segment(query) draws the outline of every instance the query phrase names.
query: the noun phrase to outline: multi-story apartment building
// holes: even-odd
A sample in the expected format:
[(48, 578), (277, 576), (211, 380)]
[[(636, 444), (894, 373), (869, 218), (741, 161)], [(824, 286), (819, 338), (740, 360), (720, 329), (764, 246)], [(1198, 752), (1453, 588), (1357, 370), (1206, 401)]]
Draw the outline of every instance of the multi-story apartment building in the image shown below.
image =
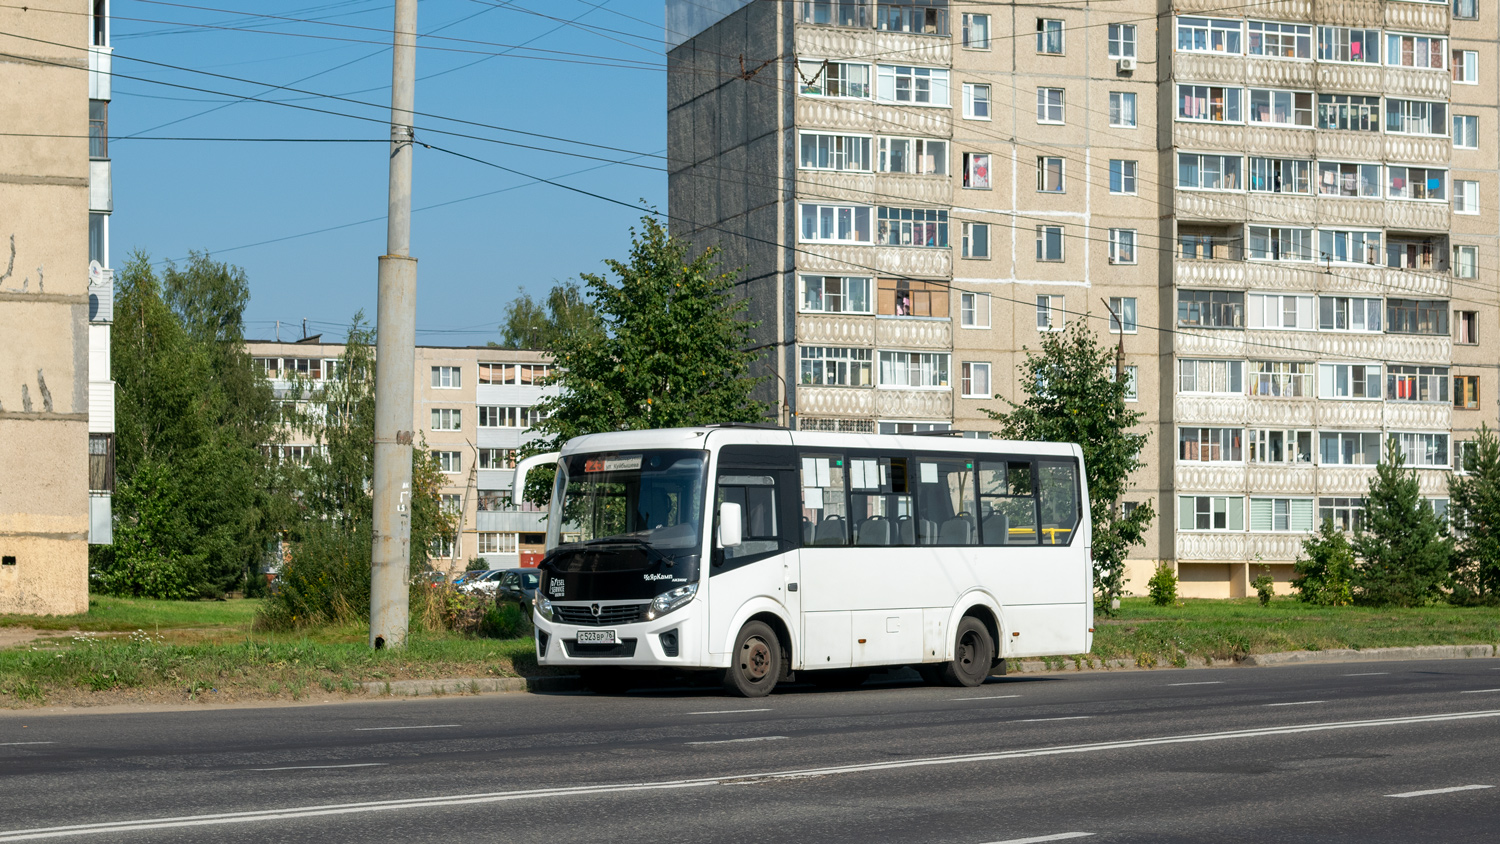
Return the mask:
[(1126, 506), (1152, 498), (1160, 515), (1130, 572), (1137, 589), (1159, 560), (1176, 566), (1185, 596), (1243, 596), (1262, 564), (1284, 584), (1306, 533), (1324, 518), (1351, 528), (1386, 442), (1397, 442), (1435, 508), (1444, 508), (1448, 473), (1481, 420), (1496, 424), (1500, 192), (1500, 14), (1471, 0), (1277, 0), (1236, 5), (1210, 0), (1126, 0), (1074, 3), (835, 0), (668, 0), (670, 209), (676, 234), (725, 248), (725, 264), (740, 267), (761, 341), (776, 349), (767, 386), (804, 429), (877, 432), (994, 426), (982, 408), (1006, 409), (997, 397), (1020, 398), (1019, 366), (1044, 333), (1084, 319), (1123, 353), (1125, 374), (1152, 441)]
[[(485, 347), (418, 346), (413, 411), (419, 446), (423, 441), (436, 458), (445, 479), (441, 492), (446, 507), (459, 516), (457, 536), (431, 549), (433, 566), (446, 571), (463, 570), (471, 558), (480, 557), (493, 569), (538, 564), (544, 549), (544, 513), (536, 505), (513, 503), (509, 491), (519, 450), (534, 437), (529, 428), (539, 418), (534, 406), (557, 390), (539, 383), (552, 372), (546, 354)], [(246, 349), (267, 374), (278, 397), (289, 399), (306, 395), (297, 386), (298, 379), (315, 391), (320, 382), (335, 377), (344, 345), (322, 343), (317, 336), (300, 342), (249, 341)], [(278, 457), (303, 461), (317, 445), (302, 432), (293, 432)]]
[[(94, 210), (108, 211), (108, 162), (94, 162), (93, 119), (108, 98), (108, 10), (106, 0), (46, 0), (0, 9), (0, 31), (8, 35), (0, 61), (0, 109), (10, 135), (0, 149), (0, 257), (0, 333), (6, 353), (0, 356), (0, 613), (75, 613), (87, 610), (87, 543), (109, 539), (109, 498), (94, 502), (91, 487), (106, 491), (112, 466), (107, 441), (103, 458), (95, 461), (93, 433), (107, 434), (112, 426), (112, 388), (108, 383), (108, 273), (92, 270), (91, 257), (107, 267), (101, 247), (95, 252)], [(101, 320), (95, 301), (101, 295), (107, 315)]]

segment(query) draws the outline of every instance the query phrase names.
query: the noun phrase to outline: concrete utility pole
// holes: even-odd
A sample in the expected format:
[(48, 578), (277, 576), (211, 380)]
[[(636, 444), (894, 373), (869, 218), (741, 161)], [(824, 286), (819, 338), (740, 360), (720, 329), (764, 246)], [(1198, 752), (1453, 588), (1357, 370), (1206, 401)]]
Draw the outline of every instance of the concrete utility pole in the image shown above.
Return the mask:
[(387, 252), (378, 259), (378, 305), (376, 331), (376, 405), (373, 483), (373, 529), (370, 643), (373, 648), (403, 647), (408, 633), (413, 391), (415, 375), (414, 329), (417, 261), (409, 255), (413, 142), (417, 0), (395, 0)]

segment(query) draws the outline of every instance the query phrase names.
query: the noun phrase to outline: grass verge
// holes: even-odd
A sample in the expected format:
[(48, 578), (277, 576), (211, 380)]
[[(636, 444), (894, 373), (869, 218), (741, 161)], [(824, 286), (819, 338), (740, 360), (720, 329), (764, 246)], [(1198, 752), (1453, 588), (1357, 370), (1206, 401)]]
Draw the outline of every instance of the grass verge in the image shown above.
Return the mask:
[(91, 595), (87, 614), (46, 616), (0, 615), (0, 627), (27, 627), (39, 630), (67, 631), (118, 632), (188, 628), (227, 628), (248, 630), (261, 601), (254, 599), (244, 599), (220, 601), (175, 601), (125, 598)]

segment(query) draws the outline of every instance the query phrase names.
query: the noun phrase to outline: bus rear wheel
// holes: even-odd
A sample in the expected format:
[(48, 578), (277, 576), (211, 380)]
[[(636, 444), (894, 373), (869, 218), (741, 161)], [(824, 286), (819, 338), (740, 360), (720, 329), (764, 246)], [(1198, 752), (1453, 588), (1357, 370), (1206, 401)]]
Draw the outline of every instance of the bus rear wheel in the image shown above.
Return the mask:
[(782, 654), (781, 645), (775, 631), (763, 622), (751, 621), (744, 626), (737, 637), (729, 668), (725, 671), (724, 686), (730, 693), (749, 698), (767, 696), (776, 685), (782, 670)]
[(973, 687), (981, 685), (988, 676), (996, 651), (991, 637), (985, 626), (978, 619), (967, 615), (959, 623), (956, 630), (954, 656), (952, 660), (941, 667), (940, 676), (945, 684), (951, 686)]

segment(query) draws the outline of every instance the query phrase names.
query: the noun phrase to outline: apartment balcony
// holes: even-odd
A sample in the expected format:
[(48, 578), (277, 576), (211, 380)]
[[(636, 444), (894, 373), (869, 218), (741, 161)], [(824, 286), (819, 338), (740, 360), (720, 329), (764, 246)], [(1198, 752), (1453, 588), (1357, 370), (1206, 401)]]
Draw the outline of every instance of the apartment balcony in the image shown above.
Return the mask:
[(1393, 430), (1452, 430), (1452, 408), (1450, 403), (1446, 402), (1425, 403), (1388, 401), (1384, 403), (1384, 427)]
[(1240, 86), (1245, 83), (1245, 60), (1243, 56), (1190, 52), (1174, 52), (1171, 55), (1172, 74), (1175, 79), (1203, 83), (1215, 83)]
[(798, 96), (796, 102), (796, 127), (801, 128), (822, 128), (872, 134), (909, 134), (914, 136), (946, 138), (952, 136), (953, 108), (878, 104), (868, 100), (844, 98), (823, 99), (812, 97)]
[(1243, 193), (1207, 191), (1176, 190), (1173, 194), (1173, 213), (1180, 218), (1210, 221), (1242, 222), (1248, 219), (1248, 209), (1254, 199)]
[(108, 324), (113, 322), (113, 291), (114, 275), (113, 270), (105, 269), (97, 282), (91, 281), (88, 287), (89, 307), (89, 322), (97, 324)]
[[(529, 429), (520, 427), (482, 427), (477, 429), (475, 445), (480, 448), (496, 448), (517, 449), (533, 438), (528, 434)], [(483, 405), (489, 403), (482, 401), (477, 403)]]
[[(952, 275), (953, 249), (946, 248), (866, 246), (808, 243), (802, 243), (798, 245), (797, 271), (849, 275), (870, 275), (872, 267), (877, 273), (904, 276), (945, 278)], [(950, 223), (950, 235), (955, 230)]]
[(1368, 430), (1381, 428), (1385, 420), (1384, 402), (1379, 400), (1327, 399), (1317, 402), (1315, 424), (1322, 428), (1363, 429)]
[(1451, 340), (1442, 336), (1423, 337), (1374, 333), (1332, 332), (1317, 332), (1315, 352), (1319, 357), (1346, 360), (1394, 360), (1413, 363), (1447, 365), (1451, 359)]
[(1290, 495), (1304, 496), (1313, 494), (1316, 488), (1317, 474), (1319, 470), (1308, 464), (1297, 466), (1250, 464), (1246, 471), (1247, 490), (1256, 495)]
[(1174, 257), (1174, 282), (1178, 287), (1274, 291), (1363, 293), (1383, 296), (1409, 294), (1416, 298), (1451, 298), (1452, 278), (1447, 272), (1421, 272), (1379, 267), (1348, 265), (1327, 267), (1311, 262), (1270, 262), (1198, 259)]
[(1451, 73), (1435, 70), (1416, 69), (1369, 64), (1347, 64), (1320, 62), (1316, 64), (1316, 82), (1318, 90), (1326, 92), (1340, 92), (1402, 96), (1433, 100), (1446, 100), (1449, 96), (1451, 84)]
[(1174, 397), (1174, 410), (1173, 419), (1186, 423), (1209, 425), (1213, 424), (1230, 425), (1243, 425), (1248, 411), (1248, 398), (1243, 395), (1234, 395), (1178, 395)]
[(1315, 139), (1319, 135), (1332, 134), (1305, 129), (1284, 129), (1245, 125), (1187, 121), (1173, 121), (1173, 145), (1184, 149), (1247, 152), (1253, 155), (1277, 158), (1314, 158), (1317, 146)]
[(795, 27), (794, 36), (796, 55), (805, 57), (834, 59), (871, 55), (899, 57), (900, 63), (914, 65), (948, 67), (952, 65), (954, 39), (950, 37), (887, 31), (861, 27), (843, 27), (799, 24)]
[(1405, 31), (1448, 33), (1450, 25), (1450, 9), (1448, 3), (1408, 2), (1388, 2), (1384, 3), (1384, 17), (1383, 28)]
[(951, 177), (940, 175), (908, 175), (881, 173), (864, 174), (806, 170), (798, 170), (796, 195), (799, 199), (864, 204), (875, 202), (898, 202), (907, 204), (946, 207), (953, 203), (953, 187)]
[(802, 314), (797, 317), (796, 336), (800, 344), (809, 345), (847, 346), (869, 348), (875, 345), (876, 329), (875, 318), (870, 316), (830, 316)]
[(1254, 221), (1272, 220), (1279, 224), (1310, 226), (1316, 225), (1322, 207), (1314, 197), (1285, 194), (1263, 193), (1246, 193), (1247, 220)]
[(481, 511), (476, 512), (475, 529), (480, 532), (542, 532), (546, 531), (545, 513), (537, 512), (503, 511)]
[(1179, 462), (1174, 469), (1174, 489), (1182, 492), (1203, 493), (1243, 493), (1246, 488), (1246, 476), (1247, 468), (1245, 463), (1187, 463)]
[[(1287, 398), (1253, 397), (1245, 401), (1244, 423), (1254, 427), (1277, 428), (1297, 428), (1302, 429), (1314, 427), (1317, 414), (1317, 399), (1309, 397)], [(1268, 351), (1263, 349), (1257, 351), (1255, 356), (1260, 357), (1260, 352)]]
[[(1256, 4), (1254, 15), (1272, 20), (1309, 21), (1313, 20), (1314, 0), (1272, 0)], [(1225, 4), (1219, 0), (1178, 0), (1173, 4), (1179, 14), (1194, 14), (1199, 13), (1212, 15), (1225, 13)]]
[(111, 90), (112, 48), (107, 46), (90, 46), (88, 49), (89, 99), (96, 100), (110, 100), (112, 96)]
[(108, 380), (90, 380), (88, 384), (88, 433), (113, 433), (115, 429), (115, 382)]
[(798, 385), (795, 390), (797, 412), (799, 416), (820, 416), (850, 418), (871, 418), (876, 416), (875, 388), (854, 388), (803, 386)]
[(948, 389), (914, 390), (890, 389), (876, 389), (875, 394), (875, 412), (878, 417), (884, 419), (901, 419), (924, 420), (932, 419), (949, 420), (953, 418), (953, 391)]
[(1452, 142), (1450, 136), (1436, 137), (1424, 137), (1393, 135), (1384, 135), (1384, 158), (1389, 161), (1422, 164), (1435, 164), (1446, 165), (1452, 158)]
[(108, 492), (102, 492), (90, 491), (89, 496), (89, 524), (88, 543), (92, 545), (112, 545), (112, 494)]
[(952, 320), (940, 318), (880, 317), (875, 322), (875, 343), (878, 348), (898, 348), (950, 350), (952, 346)]
[(112, 212), (112, 186), (111, 161), (107, 159), (94, 159), (89, 162), (89, 212), (94, 213), (103, 213), (107, 214)]

